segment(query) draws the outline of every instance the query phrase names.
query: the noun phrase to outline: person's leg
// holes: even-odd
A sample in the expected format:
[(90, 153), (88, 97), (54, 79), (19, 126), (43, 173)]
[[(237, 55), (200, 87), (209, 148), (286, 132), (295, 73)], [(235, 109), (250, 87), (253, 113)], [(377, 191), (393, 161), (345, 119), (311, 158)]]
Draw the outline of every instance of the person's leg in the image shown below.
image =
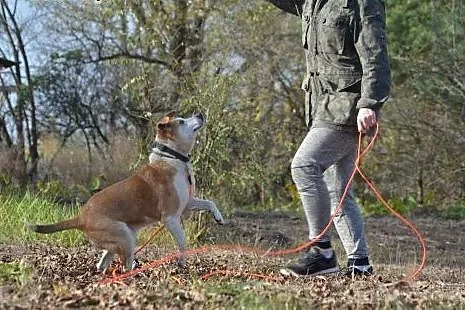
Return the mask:
[[(293, 179), (301, 198), (307, 221), (309, 230), (309, 239), (312, 239), (319, 235), (329, 221), (331, 209), (331, 200), (327, 185), (324, 179), (325, 170), (343, 158), (354, 149), (354, 140), (353, 135), (333, 129), (325, 128), (312, 128), (308, 133), (300, 146), (293, 159), (291, 166), (291, 170)], [(327, 233), (320, 237), (321, 242), (329, 241), (331, 236)]]
[[(317, 237), (328, 223), (330, 216), (331, 206), (330, 195), (326, 184), (323, 177), (325, 170), (346, 155), (353, 147), (348, 139), (347, 135), (343, 132), (327, 128), (312, 128), (303, 141), (295, 155), (291, 166), (291, 170), (293, 179), (301, 198), (307, 220), (309, 231), (309, 240), (313, 239)], [(330, 238), (329, 234), (325, 233), (308, 253), (296, 264), (291, 265), (286, 269), (280, 271), (285, 274), (288, 273), (295, 275), (316, 275), (338, 271), (336, 259), (331, 247)]]
[[(360, 270), (373, 272), (369, 263), (368, 256), (368, 250), (365, 238), (364, 223), (360, 209), (355, 200), (352, 190), (350, 188), (343, 202), (342, 209), (334, 219), (334, 224), (345, 250), (348, 260), (348, 266), (357, 266)], [(328, 187), (329, 194), (331, 198), (331, 212), (334, 213), (339, 204), (349, 179), (353, 172), (355, 166), (356, 152), (356, 137), (354, 137), (353, 146), (353, 150), (335, 163), (324, 172), (324, 180)]]

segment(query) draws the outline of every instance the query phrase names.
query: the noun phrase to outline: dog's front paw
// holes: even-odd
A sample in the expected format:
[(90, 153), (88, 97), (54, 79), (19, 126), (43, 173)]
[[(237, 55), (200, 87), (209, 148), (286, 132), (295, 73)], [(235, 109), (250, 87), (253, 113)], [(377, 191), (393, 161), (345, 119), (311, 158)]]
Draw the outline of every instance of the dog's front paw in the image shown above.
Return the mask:
[(213, 216), (214, 216), (215, 221), (220, 225), (224, 225), (225, 223), (224, 219), (221, 213), (218, 211), (219, 212), (215, 212)]

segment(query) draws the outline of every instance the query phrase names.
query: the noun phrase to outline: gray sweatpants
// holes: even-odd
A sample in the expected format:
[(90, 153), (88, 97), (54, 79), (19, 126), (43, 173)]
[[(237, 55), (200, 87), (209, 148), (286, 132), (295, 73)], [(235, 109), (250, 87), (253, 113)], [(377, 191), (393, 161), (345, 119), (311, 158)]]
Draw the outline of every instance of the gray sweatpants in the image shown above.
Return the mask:
[[(311, 128), (294, 156), (291, 167), (292, 177), (299, 192), (304, 209), (309, 229), (309, 240), (315, 238), (324, 228), (328, 222), (331, 214), (336, 208), (343, 193), (348, 180), (353, 171), (357, 145), (357, 134), (328, 128)], [(356, 203), (351, 189), (345, 200), (341, 214), (335, 217), (334, 222), (337, 231), (349, 259), (356, 259), (368, 257), (368, 251), (365, 239), (364, 225), (360, 209)], [(330, 237), (327, 232), (319, 241), (329, 241)]]

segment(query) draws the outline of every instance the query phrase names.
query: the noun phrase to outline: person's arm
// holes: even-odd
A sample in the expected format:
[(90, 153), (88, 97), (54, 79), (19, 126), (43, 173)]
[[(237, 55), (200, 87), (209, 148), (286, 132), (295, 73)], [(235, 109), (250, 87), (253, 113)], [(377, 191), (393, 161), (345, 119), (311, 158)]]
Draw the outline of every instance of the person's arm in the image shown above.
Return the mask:
[(359, 56), (362, 67), (363, 74), (361, 84), (361, 97), (357, 104), (357, 109), (368, 108), (377, 111), (387, 99), (389, 95), (391, 78), (387, 49), (386, 37), (385, 10), (383, 0), (358, 0), (359, 15), (360, 19), (356, 26), (354, 34), (355, 40), (355, 46)]
[(301, 16), (302, 12), (302, 7), (305, 1), (306, 0), (266, 0), (279, 8), (289, 13), (296, 15)]

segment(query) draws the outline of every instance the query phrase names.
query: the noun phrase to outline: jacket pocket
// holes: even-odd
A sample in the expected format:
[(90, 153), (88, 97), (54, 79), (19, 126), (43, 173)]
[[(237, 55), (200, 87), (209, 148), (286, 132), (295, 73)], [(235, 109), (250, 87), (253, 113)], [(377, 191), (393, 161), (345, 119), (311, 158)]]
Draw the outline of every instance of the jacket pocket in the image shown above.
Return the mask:
[(346, 39), (349, 34), (350, 30), (351, 17), (350, 13), (344, 11), (335, 14), (321, 17), (318, 22), (318, 42), (319, 50), (324, 53), (342, 55), (345, 49)]
[(339, 92), (339, 93), (328, 94), (324, 103), (324, 109), (318, 110), (319, 118), (331, 123), (346, 125), (356, 125), (357, 113), (356, 107), (356, 103), (361, 95), (354, 93)]

